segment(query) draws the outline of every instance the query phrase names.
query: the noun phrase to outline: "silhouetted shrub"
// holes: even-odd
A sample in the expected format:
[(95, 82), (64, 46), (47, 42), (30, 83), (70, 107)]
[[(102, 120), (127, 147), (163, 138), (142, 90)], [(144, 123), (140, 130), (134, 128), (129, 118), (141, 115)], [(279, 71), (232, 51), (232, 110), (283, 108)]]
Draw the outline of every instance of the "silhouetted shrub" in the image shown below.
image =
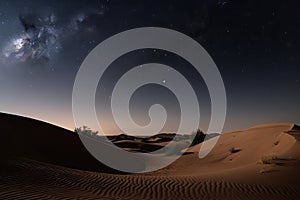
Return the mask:
[(203, 142), (205, 138), (206, 134), (202, 131), (199, 129), (198, 128), (196, 132), (192, 134), (192, 137), (194, 137), (193, 142), (192, 140), (191, 146), (194, 146), (195, 145)]
[(89, 128), (86, 126), (81, 126), (83, 127), (75, 128), (75, 132), (79, 134), (88, 136), (92, 137), (96, 137), (98, 133), (98, 131), (94, 131)]

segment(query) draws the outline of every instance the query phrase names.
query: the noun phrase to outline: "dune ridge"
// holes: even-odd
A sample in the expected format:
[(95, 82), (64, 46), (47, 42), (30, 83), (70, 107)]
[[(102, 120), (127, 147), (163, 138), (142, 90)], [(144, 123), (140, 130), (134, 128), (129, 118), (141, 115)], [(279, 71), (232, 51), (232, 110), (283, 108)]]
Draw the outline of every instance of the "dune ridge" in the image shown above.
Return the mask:
[[(249, 129), (222, 134), (213, 150), (203, 159), (197, 158), (201, 143), (187, 149), (187, 153), (166, 168), (154, 172), (143, 174), (122, 174), (100, 163), (91, 156), (83, 146), (78, 136), (72, 132), (38, 121), (6, 114), (0, 114), (0, 122), (3, 127), (1, 131), (0, 150), (0, 199), (134, 199), (233, 199), (300, 199), (300, 145), (298, 136), (300, 132), (296, 124), (274, 124), (257, 126)], [(122, 144), (121, 147), (133, 151), (151, 150), (165, 144), (161, 141), (156, 143), (152, 140), (144, 146), (144, 142), (128, 141), (131, 137), (120, 136), (115, 142)]]

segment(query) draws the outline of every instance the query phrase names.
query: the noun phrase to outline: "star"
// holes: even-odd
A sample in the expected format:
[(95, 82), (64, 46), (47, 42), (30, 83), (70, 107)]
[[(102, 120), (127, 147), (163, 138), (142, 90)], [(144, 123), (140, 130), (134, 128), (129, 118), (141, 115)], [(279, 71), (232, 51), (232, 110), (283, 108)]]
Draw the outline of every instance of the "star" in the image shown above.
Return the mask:
[(223, 6), (227, 4), (229, 2), (226, 0), (219, 0), (218, 2), (218, 6), (219, 5)]

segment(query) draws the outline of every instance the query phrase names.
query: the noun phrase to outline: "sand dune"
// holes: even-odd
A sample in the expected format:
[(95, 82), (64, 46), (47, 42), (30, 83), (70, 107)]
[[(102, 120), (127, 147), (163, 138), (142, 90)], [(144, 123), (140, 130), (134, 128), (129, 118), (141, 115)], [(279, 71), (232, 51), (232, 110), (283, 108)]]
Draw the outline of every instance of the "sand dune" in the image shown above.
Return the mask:
[(3, 160), (6, 157), (24, 157), (40, 161), (73, 168), (85, 170), (107, 172), (114, 173), (115, 171), (98, 162), (84, 147), (78, 135), (73, 132), (47, 123), (23, 117), (6, 114), (0, 114), (1, 133), (0, 148), (0, 155)]
[[(0, 122), (5, 127), (1, 132), (0, 191), (0, 199), (234, 199), (300, 199), (300, 156), (299, 131), (298, 126), (291, 124), (276, 124), (257, 126), (247, 130), (222, 134), (217, 144), (211, 153), (203, 159), (198, 159), (198, 154), (201, 144), (189, 148), (186, 154), (169, 166), (158, 171), (145, 174), (139, 174), (123, 175), (96, 162), (83, 147), (77, 136), (66, 130), (40, 122), (9, 115), (0, 115)], [(150, 148), (140, 141), (129, 140), (125, 137), (126, 141), (120, 139), (116, 140), (125, 148), (139, 150)], [(162, 145), (151, 140), (147, 145)], [(81, 159), (85, 163), (78, 164)]]
[[(295, 199), (299, 198), (299, 188), (292, 186), (273, 186), (254, 184), (235, 183), (216, 178), (204, 178), (197, 176), (147, 176), (125, 175), (112, 175), (93, 172), (86, 172), (34, 162), (26, 160), (18, 161), (11, 161), (8, 166), (11, 172), (6, 172), (2, 171), (1, 176), (5, 173), (4, 178), (2, 178), (0, 185), (0, 195), (1, 199), (88, 199), (220, 199), (256, 199), (274, 199)], [(14, 172), (18, 171), (18, 177)]]
[(130, 151), (131, 149), (135, 150), (134, 149), (140, 152), (152, 152), (162, 148), (163, 146), (158, 144), (144, 143), (137, 141), (130, 141), (126, 140), (124, 141), (120, 141), (114, 142), (115, 145), (121, 148), (128, 149)]

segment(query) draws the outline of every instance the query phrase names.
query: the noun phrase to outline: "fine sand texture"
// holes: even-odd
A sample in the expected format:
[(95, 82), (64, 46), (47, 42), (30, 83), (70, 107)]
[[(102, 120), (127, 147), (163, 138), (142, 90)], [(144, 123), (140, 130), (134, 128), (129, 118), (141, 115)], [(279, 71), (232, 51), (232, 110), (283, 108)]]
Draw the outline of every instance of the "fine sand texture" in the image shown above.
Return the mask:
[[(4, 114), (0, 114), (1, 131), (0, 150), (0, 199), (129, 199), (226, 199), (230, 200), (241, 199), (287, 199), (295, 200), (300, 199), (300, 145), (299, 140), (300, 128), (293, 124), (274, 124), (257, 126), (249, 129), (222, 134), (213, 150), (204, 159), (199, 159), (198, 153), (202, 144), (198, 144), (187, 149), (185, 154), (176, 161), (167, 167), (154, 172), (142, 174), (125, 174), (109, 168), (97, 161), (83, 146), (77, 134), (67, 130), (42, 122), (22, 117)], [(138, 152), (152, 151), (167, 144), (166, 135), (153, 137), (149, 139), (138, 140), (124, 136), (115, 138), (116, 145), (129, 151)]]

